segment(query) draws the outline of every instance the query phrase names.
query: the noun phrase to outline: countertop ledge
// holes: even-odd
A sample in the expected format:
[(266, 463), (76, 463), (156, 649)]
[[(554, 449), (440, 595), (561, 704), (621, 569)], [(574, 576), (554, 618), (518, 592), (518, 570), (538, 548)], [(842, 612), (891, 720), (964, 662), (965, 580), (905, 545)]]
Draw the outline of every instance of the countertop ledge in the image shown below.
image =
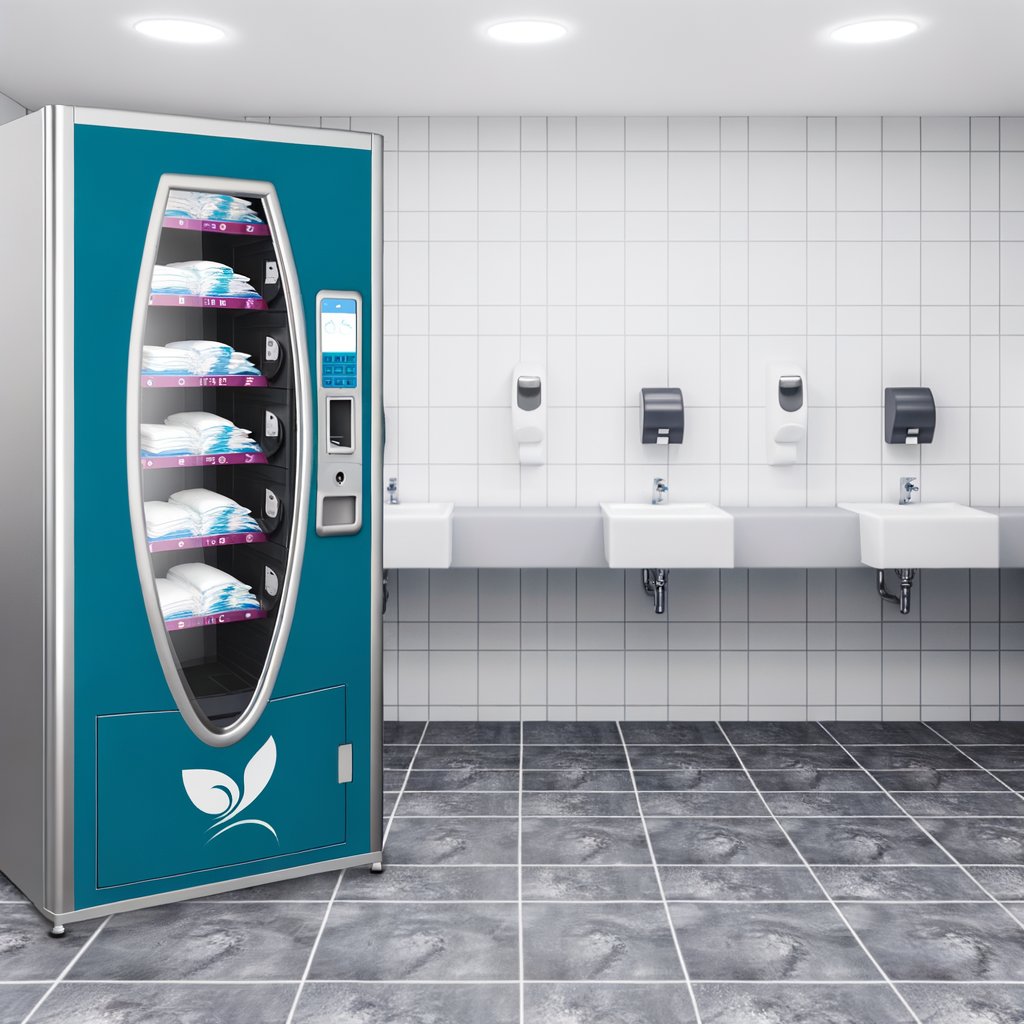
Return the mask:
[[(599, 506), (582, 508), (454, 507), (452, 568), (608, 568), (604, 555), (602, 516)], [(740, 568), (830, 568), (863, 567), (859, 557), (859, 526), (857, 513), (834, 507), (726, 507), (735, 520), (735, 567)], [(1024, 567), (1024, 508), (975, 506), (1000, 518), (1000, 561), (1003, 568)]]

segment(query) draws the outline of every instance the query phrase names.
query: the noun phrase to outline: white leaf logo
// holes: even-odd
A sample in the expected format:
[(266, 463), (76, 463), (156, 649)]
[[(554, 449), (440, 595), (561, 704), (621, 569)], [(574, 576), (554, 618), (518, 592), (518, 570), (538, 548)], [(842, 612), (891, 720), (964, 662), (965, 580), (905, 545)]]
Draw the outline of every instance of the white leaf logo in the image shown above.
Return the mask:
[(271, 736), (248, 762), (243, 773), (243, 786), (241, 792), (233, 779), (223, 773), (207, 769), (187, 769), (182, 771), (182, 782), (189, 798), (195, 807), (207, 814), (216, 816), (217, 820), (207, 830), (213, 833), (207, 842), (238, 826), (249, 824), (265, 828), (277, 839), (277, 833), (269, 823), (260, 819), (233, 820), (260, 796), (270, 781), (276, 766), (277, 750), (275, 740)]

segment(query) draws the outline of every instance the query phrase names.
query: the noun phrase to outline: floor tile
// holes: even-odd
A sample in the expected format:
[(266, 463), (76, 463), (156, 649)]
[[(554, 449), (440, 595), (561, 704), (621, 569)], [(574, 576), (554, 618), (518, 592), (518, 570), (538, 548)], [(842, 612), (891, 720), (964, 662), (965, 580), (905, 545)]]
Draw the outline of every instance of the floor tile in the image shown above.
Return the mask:
[(844, 913), (866, 946), (892, 980), (978, 981), (1024, 981), (1024, 929), (996, 904), (960, 904), (845, 904)]
[(510, 744), (518, 746), (520, 742), (521, 724), (517, 721), (501, 722), (431, 721), (428, 726), (423, 741), (424, 745), (437, 744)]
[(808, 869), (802, 865), (763, 867), (752, 866), (668, 866), (659, 869), (667, 900), (775, 901), (780, 900), (826, 900), (824, 895)]
[(545, 792), (527, 792), (523, 794), (522, 809), (523, 816), (544, 815), (567, 816), (637, 816), (639, 812), (636, 795), (632, 792), (600, 792), (574, 791), (570, 792), (549, 791)]
[(342, 982), (316, 982), (305, 985), (294, 1019), (294, 1024), (433, 1024), (519, 1024), (519, 984), (349, 984)]
[(398, 793), (391, 793), (384, 791), (382, 807), (384, 819), (387, 819), (393, 812), (398, 801)]
[(844, 866), (824, 866), (815, 868), (815, 874), (835, 900), (873, 901), (882, 900), (911, 901), (948, 900), (987, 900), (985, 894), (959, 867), (938, 865), (926, 867)]
[(207, 1024), (214, 1021), (218, 1024), (279, 1024), (286, 1020), (298, 988), (298, 984), (153, 984), (142, 982), (126, 984), (60, 984), (32, 1019), (33, 1024), (138, 1024)]
[(896, 771), (872, 770), (872, 777), (884, 788), (897, 794), (902, 791), (959, 792), (1007, 792), (1006, 787), (997, 779), (982, 770), (970, 770), (966, 771), (952, 770), (919, 769)]
[(0, 982), (55, 980), (81, 949), (99, 923), (95, 921), (83, 922), (68, 927), (65, 937), (58, 942), (48, 935), (51, 925), (29, 904), (7, 904), (0, 907)]
[(520, 761), (520, 749), (518, 745), (513, 746), (490, 744), (464, 745), (447, 745), (421, 746), (415, 765), (415, 769), (453, 770), (464, 769), (518, 769)]
[(978, 769), (968, 758), (951, 746), (891, 746), (873, 745), (858, 747), (852, 752), (862, 767), (871, 771), (878, 770), (963, 769), (974, 770)]
[(840, 768), (854, 771), (857, 767), (853, 760), (838, 746), (778, 744), (736, 748), (744, 767), (748, 769), (795, 769)]
[(406, 771), (411, 764), (416, 748), (412, 746), (388, 745), (383, 748), (383, 767), (390, 771)]
[(525, 978), (539, 980), (611, 980), (615, 981), (674, 980), (683, 976), (663, 906), (655, 904), (615, 904), (593, 905), (560, 903), (532, 904), (523, 905)]
[(755, 770), (750, 773), (757, 788), (763, 791), (805, 791), (850, 792), (873, 791), (879, 788), (868, 773), (860, 770), (835, 770), (800, 769), (796, 770)]
[(435, 791), (439, 790), (462, 791), (517, 791), (519, 784), (518, 772), (510, 771), (497, 771), (481, 769), (415, 771), (411, 773), (405, 791)]
[(810, 864), (844, 864), (857, 865), (880, 864), (931, 864), (950, 863), (950, 859), (912, 822), (906, 819), (878, 818), (816, 819), (810, 818), (784, 818), (781, 824)]
[(685, 984), (652, 984), (638, 985), (545, 983), (528, 985), (525, 992), (525, 1024), (690, 1024), (696, 1019), (689, 991)]
[(760, 796), (752, 791), (739, 793), (707, 791), (686, 792), (644, 792), (639, 795), (645, 816), (693, 817), (698, 816), (767, 816), (768, 812)]
[(833, 740), (815, 722), (751, 722), (723, 722), (722, 727), (733, 744), (834, 744)]
[(935, 722), (929, 723), (933, 729), (950, 742), (959, 745), (990, 744), (1024, 744), (1024, 722)]
[(712, 744), (717, 745), (728, 743), (715, 722), (650, 722), (630, 721), (620, 723), (622, 734), (627, 744), (632, 745), (640, 744), (679, 745)]
[(406, 775), (406, 771), (388, 770), (384, 770), (383, 775), (384, 791), (393, 793), (401, 790), (405, 782)]
[(819, 792), (800, 793), (786, 792), (766, 793), (765, 798), (772, 811), (779, 816), (851, 816), (904, 817), (903, 813), (884, 792), (878, 791), (869, 793)]
[(17, 902), (27, 902), (26, 898), (14, 884), (4, 875), (0, 872), (0, 903)]
[(1024, 993), (1019, 986), (991, 984), (957, 985), (953, 984), (908, 984), (898, 986), (901, 993), (924, 1024), (1020, 1024), (1022, 1018), (1021, 1007), (1024, 1002)]
[(417, 744), (424, 733), (425, 722), (384, 722), (383, 731), (383, 743), (388, 744)]
[(979, 745), (964, 749), (964, 753), (984, 768), (992, 770), (1024, 770), (1024, 745), (1005, 745), (1001, 746), (989, 745)]
[(378, 875), (367, 871), (347, 871), (338, 890), (337, 900), (399, 900), (420, 901), (443, 900), (470, 901), (504, 901), (517, 899), (518, 885), (516, 866), (434, 866), (424, 867), (387, 863), (384, 872)]
[(397, 808), (396, 817), (427, 816), (456, 817), (461, 816), (518, 816), (519, 796), (514, 792), (414, 792), (406, 790)]
[[(338, 871), (319, 873), (273, 883), (263, 884), (247, 888), (234, 889), (218, 894), (201, 898), (200, 902), (240, 902), (253, 901), (298, 902), (310, 901), (319, 902), (329, 901), (340, 876)], [(369, 872), (368, 868), (349, 869), (355, 871)]]
[(522, 823), (522, 856), (524, 864), (644, 864), (650, 862), (650, 854), (640, 818), (578, 818), (523, 818)]
[(694, 986), (703, 1024), (914, 1024), (913, 1018), (890, 986), (883, 982), (875, 984), (840, 985), (793, 984), (757, 985), (714, 984), (700, 983)]
[(547, 744), (564, 745), (587, 744), (609, 744), (621, 746), (621, 739), (615, 722), (548, 722), (526, 721), (523, 726), (524, 744)]
[[(0, 985), (0, 1024), (20, 1024), (35, 1004), (48, 990), (50, 984), (21, 984), (17, 985)], [(42, 1020), (38, 1014), (34, 1019)]]
[(624, 867), (618, 866), (575, 866), (541, 867), (527, 865), (523, 867), (523, 898), (530, 900), (569, 900), (582, 901), (647, 900), (660, 901), (661, 897), (653, 864)]
[(686, 964), (692, 980), (741, 981), (832, 981), (875, 980), (880, 976), (833, 908), (825, 903), (785, 904), (748, 904), (676, 903), (671, 905), (671, 913)]
[(693, 768), (674, 771), (640, 770), (634, 772), (637, 789), (642, 792), (661, 791), (697, 791), (720, 792), (748, 791), (752, 789), (749, 779), (743, 771), (738, 769), (714, 769)]
[(523, 769), (540, 770), (585, 769), (615, 769), (624, 770), (628, 768), (624, 747), (608, 745), (548, 745), (523, 747)]
[(920, 817), (919, 822), (961, 863), (984, 864), (1024, 864), (1024, 823), (1019, 819), (976, 819), (934, 818)]
[(990, 867), (976, 866), (969, 866), (968, 871), (985, 889), (998, 899), (1005, 900), (1024, 900), (1024, 866), (994, 866)]
[(393, 820), (384, 851), (385, 860), (391, 864), (447, 865), (474, 864), (503, 865), (517, 862), (518, 820), (514, 818), (444, 818), (418, 819), (397, 817)]
[(344, 902), (333, 906), (309, 975), (320, 980), (372, 980), (505, 981), (518, 979), (518, 913), (514, 904), (432, 903), (409, 903), (395, 904)]
[(742, 766), (729, 746), (698, 745), (686, 746), (641, 746), (629, 746), (629, 755), (634, 771), (649, 770), (710, 769), (737, 769)]
[(999, 770), (995, 772), (996, 777), (1001, 785), (1000, 788), (1008, 788), (1015, 791), (1024, 793), (1024, 770), (1008, 771)]
[(1008, 791), (979, 793), (945, 792), (898, 793), (894, 796), (910, 815), (943, 816), (987, 816), (1010, 817), (1024, 816), (1024, 798)]
[(942, 744), (944, 741), (920, 722), (888, 721), (827, 721), (821, 723), (824, 729), (840, 743), (847, 745), (882, 744)]
[(658, 864), (763, 864), (770, 865), (799, 863), (799, 858), (777, 824), (769, 819), (686, 819), (652, 818), (647, 823)]
[(633, 792), (633, 784), (629, 772), (624, 770), (599, 770), (566, 769), (562, 770), (532, 770), (523, 772), (523, 791), (606, 791)]
[(192, 981), (296, 980), (301, 977), (325, 911), (321, 904), (280, 903), (275, 905), (192, 902), (151, 908), (114, 916), (69, 973), (71, 980)]

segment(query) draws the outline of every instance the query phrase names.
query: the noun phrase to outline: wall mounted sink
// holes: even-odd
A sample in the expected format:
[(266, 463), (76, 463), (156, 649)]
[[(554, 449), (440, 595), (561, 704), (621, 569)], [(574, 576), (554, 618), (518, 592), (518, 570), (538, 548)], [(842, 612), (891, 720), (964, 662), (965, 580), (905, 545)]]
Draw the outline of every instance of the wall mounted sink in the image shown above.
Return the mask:
[(635, 503), (601, 503), (603, 521), (605, 557), (611, 568), (731, 568), (734, 564), (734, 524), (732, 516), (718, 507), (704, 503), (664, 503), (659, 505)]
[(383, 568), (449, 568), (452, 560), (452, 518), (454, 507), (452, 503), (384, 504)]
[(997, 568), (999, 564), (999, 519), (995, 515), (952, 502), (937, 502), (903, 505), (888, 503), (843, 503), (839, 506), (859, 515), (861, 561), (877, 569), (905, 568), (910, 569), (933, 568)]

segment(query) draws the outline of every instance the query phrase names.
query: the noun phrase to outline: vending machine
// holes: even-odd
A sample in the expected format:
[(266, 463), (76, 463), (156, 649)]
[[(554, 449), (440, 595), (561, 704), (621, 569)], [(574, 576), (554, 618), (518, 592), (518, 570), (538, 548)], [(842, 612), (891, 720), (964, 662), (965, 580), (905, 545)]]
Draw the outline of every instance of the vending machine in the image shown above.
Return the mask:
[(382, 687), (381, 138), (353, 132), (50, 106), (0, 128), (0, 181), (7, 199), (0, 259), (0, 291), (7, 314), (3, 348), (7, 385), (0, 407), (8, 480), (0, 543), (3, 610), (0, 621), (0, 868), (54, 924), (55, 934), (75, 920), (341, 867), (380, 865), (382, 841)]

